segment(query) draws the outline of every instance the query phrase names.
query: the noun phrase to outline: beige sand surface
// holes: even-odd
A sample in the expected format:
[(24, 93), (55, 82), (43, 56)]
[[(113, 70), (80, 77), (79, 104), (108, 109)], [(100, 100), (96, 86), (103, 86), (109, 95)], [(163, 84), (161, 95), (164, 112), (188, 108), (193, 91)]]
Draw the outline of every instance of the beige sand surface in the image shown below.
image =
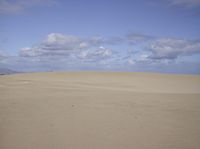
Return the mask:
[(151, 73), (119, 73), (89, 72), (63, 73), (35, 73), (0, 76), (0, 149), (200, 149), (200, 76), (180, 75), (155, 74)]

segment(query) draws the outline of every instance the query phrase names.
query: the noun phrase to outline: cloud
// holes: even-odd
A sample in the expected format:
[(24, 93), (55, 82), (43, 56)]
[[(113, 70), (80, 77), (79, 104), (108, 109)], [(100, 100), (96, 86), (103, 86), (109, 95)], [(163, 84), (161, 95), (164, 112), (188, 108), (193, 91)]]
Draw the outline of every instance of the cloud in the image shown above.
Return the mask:
[[(111, 39), (107, 39), (100, 37), (82, 38), (75, 36), (65, 35), (58, 33), (52, 33), (47, 35), (46, 39), (32, 47), (25, 47), (20, 50), (20, 57), (33, 57), (43, 59), (49, 57), (53, 58), (58, 56), (67, 58), (72, 57), (79, 59), (83, 61), (94, 61), (108, 59), (116, 56), (117, 50), (103, 47), (109, 45)], [(123, 52), (115, 57), (115, 59), (124, 59), (124, 61), (129, 61), (130, 64), (134, 64), (138, 62), (147, 62), (151, 63), (154, 62), (158, 63), (165, 62), (169, 63), (169, 60), (174, 60), (180, 57), (187, 56), (195, 55), (196, 54), (200, 54), (200, 41), (196, 40), (191, 40), (172, 38), (166, 38), (156, 37), (145, 35), (136, 34), (132, 34), (126, 37), (128, 41), (131, 40), (131, 41), (140, 45), (138, 50), (135, 45), (130, 45), (125, 42), (127, 47), (135, 49), (132, 53), (127, 49)], [(121, 43), (116, 42), (113, 46), (119, 46)], [(122, 54), (127, 52), (127, 55)], [(112, 47), (113, 42), (110, 46)], [(126, 56), (128, 58), (125, 60)]]
[(0, 15), (1, 13), (4, 14), (8, 14), (17, 13), (25, 10), (31, 7), (40, 6), (53, 5), (57, 4), (58, 1), (56, 0), (27, 0), (29, 1), (25, 0), (12, 0), (14, 1), (8, 0), (1, 0), (0, 3)]
[(78, 58), (82, 58), (83, 59), (85, 57), (89, 58), (94, 57), (100, 56), (99, 57), (103, 56), (104, 57), (108, 56), (113, 50), (111, 50), (104, 47), (107, 46), (118, 46), (123, 44), (129, 46), (130, 43), (139, 44), (151, 41), (155, 39), (155, 37), (147, 35), (141, 34), (132, 33), (127, 35), (128, 36), (120, 37), (115, 37), (105, 38), (101, 36), (96, 36), (85, 38), (81, 38), (77, 36), (66, 35), (59, 33), (51, 33), (47, 35), (46, 39), (35, 45), (36, 46), (22, 48), (20, 51), (20, 56), (25, 57), (38, 57), (53, 56), (58, 55), (62, 56), (66, 56), (74, 54), (79, 55)]
[(160, 38), (162, 39), (157, 39), (151, 43), (149, 44), (148, 49), (151, 53), (149, 56), (150, 59), (175, 59), (181, 56), (187, 56), (195, 54), (200, 54), (200, 41), (192, 40), (179, 39), (169, 38)]
[(67, 56), (75, 54), (80, 56), (77, 57), (84, 59), (82, 58), (101, 57), (108, 57), (111, 52), (110, 50), (103, 47), (103, 45), (108, 44), (107, 40), (104, 39), (100, 37), (82, 38), (75, 36), (65, 35), (58, 33), (52, 33), (48, 35), (47, 36), (45, 40), (35, 46), (22, 48), (20, 51), (20, 56), (25, 57), (37, 57), (58, 56)]
[(95, 59), (95, 60), (99, 59), (103, 59), (111, 57), (113, 53), (111, 49), (107, 49), (101, 46), (102, 47), (96, 48), (98, 49), (85, 50), (81, 52), (80, 53), (78, 56), (79, 58), (88, 60), (88, 59), (92, 60), (90, 59)]
[[(105, 48), (104, 45), (108, 45), (112, 43), (108, 42), (111, 39), (100, 38), (102, 37), (98, 36), (87, 38), (81, 38), (76, 36), (66, 35), (58, 33), (51, 33), (42, 41), (34, 46), (30, 47), (27, 47), (20, 49), (19, 55), (21, 58), (21, 60), (34, 66), (37, 64), (39, 66), (43, 65), (44, 66), (53, 70), (61, 69), (82, 69), (80, 68), (88, 69), (98, 67), (99, 69), (103, 69), (107, 67), (112, 63), (114, 63), (115, 59), (115, 53), (112, 49), (108, 48)], [(60, 64), (65, 64), (61, 67)]]
[(126, 54), (128, 55), (123, 57), (123, 61), (126, 63), (124, 65), (128, 70), (133, 71), (131, 70), (138, 71), (152, 71), (172, 73), (200, 73), (200, 41), (198, 40), (189, 40), (185, 39), (169, 38), (155, 37), (155, 38), (149, 41), (145, 42), (144, 46), (142, 47), (138, 47), (140, 48), (138, 51), (136, 46), (134, 50), (133, 48), (133, 52), (129, 52)]
[(83, 40), (78, 37), (73, 36), (69, 36), (58, 33), (50, 33), (45, 40), (35, 46), (31, 47), (22, 48), (20, 51), (20, 55), (24, 57), (37, 57), (41, 56), (62, 55), (67, 55), (71, 52), (75, 50), (80, 50), (88, 47), (88, 44)]
[(179, 6), (183, 6), (187, 8), (198, 7), (200, 7), (200, 0), (169, 0), (170, 4), (172, 5)]
[[(170, 72), (175, 71), (180, 67), (179, 72), (195, 72), (199, 73), (200, 68), (198, 67), (200, 54), (200, 40), (191, 40), (175, 38), (168, 38), (148, 36), (149, 35), (132, 34), (129, 38), (134, 44), (130, 44), (128, 37), (126, 36), (118, 38), (113, 37), (109, 38), (105, 38), (100, 36), (89, 37), (85, 38), (77, 36), (66, 35), (59, 33), (51, 33), (43, 40), (33, 46), (27, 47), (20, 49), (18, 56), (5, 56), (5, 54), (0, 54), (1, 65), (7, 68), (20, 68), (17, 70), (28, 71), (37, 71), (60, 70), (107, 70), (130, 71), (157, 71), (161, 70), (164, 72), (165, 70)], [(192, 69), (184, 69), (181, 65), (195, 66)]]

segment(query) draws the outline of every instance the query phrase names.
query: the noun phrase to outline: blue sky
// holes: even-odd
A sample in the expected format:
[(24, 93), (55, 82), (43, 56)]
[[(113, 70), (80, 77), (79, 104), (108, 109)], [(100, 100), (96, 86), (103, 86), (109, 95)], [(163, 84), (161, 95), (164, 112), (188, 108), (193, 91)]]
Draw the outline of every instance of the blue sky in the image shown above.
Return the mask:
[(95, 70), (118, 71), (146, 71), (175, 73), (200, 73), (200, 0), (108, 0), (18, 0), (0, 0), (0, 67), (23, 71), (76, 70)]

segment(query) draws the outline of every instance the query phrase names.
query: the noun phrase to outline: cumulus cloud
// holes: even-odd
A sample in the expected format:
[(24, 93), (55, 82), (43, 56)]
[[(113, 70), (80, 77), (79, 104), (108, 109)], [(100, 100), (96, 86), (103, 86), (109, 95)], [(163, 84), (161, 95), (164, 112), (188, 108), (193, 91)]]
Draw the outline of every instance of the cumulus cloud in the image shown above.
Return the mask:
[[(165, 38), (155, 37), (155, 38), (147, 42), (143, 47), (138, 47), (141, 49), (137, 50), (137, 49), (132, 52), (128, 52), (127, 56), (123, 57), (123, 61), (126, 61), (125, 66), (126, 66), (128, 70), (143, 71), (154, 71), (163, 72), (167, 72), (194, 73), (198, 73), (200, 72), (200, 68), (198, 65), (200, 61), (199, 62), (200, 54), (200, 41), (198, 40), (174, 39), (176, 38)], [(188, 69), (187, 66), (191, 66)]]
[(102, 47), (96, 48), (98, 49), (85, 50), (81, 52), (79, 52), (81, 53), (77, 56), (82, 59), (88, 59), (86, 60), (91, 59), (101, 59), (108, 58), (112, 56), (112, 51), (111, 49), (107, 49), (101, 46)]
[(67, 57), (75, 57), (75, 58), (87, 61), (88, 60), (96, 60), (105, 59), (111, 56), (113, 52), (111, 51), (113, 50), (106, 48), (102, 46), (108, 42), (101, 38), (100, 37), (82, 38), (75, 36), (64, 35), (59, 33), (52, 33), (48, 35), (47, 35), (46, 39), (45, 39), (40, 43), (35, 46), (22, 48), (20, 51), (20, 56), (23, 57), (28, 57), (43, 58), (43, 59), (47, 57), (54, 57), (61, 56), (66, 58)]
[(151, 55), (150, 53), (149, 58), (154, 59), (176, 59), (177, 57), (191, 55), (200, 53), (200, 41), (189, 40), (179, 39), (168, 38), (165, 38), (161, 39), (157, 39), (151, 43), (149, 44), (148, 48), (151, 52)]
[(42, 6), (51, 5), (57, 4), (57, 0), (27, 0), (29, 1), (25, 0), (12, 0), (14, 1), (6, 0), (1, 0), (0, 3), (0, 13), (17, 13), (23, 11), (28, 8), (38, 6), (44, 5)]
[[(55, 67), (53, 68), (55, 70), (59, 68), (68, 69), (72, 69), (80, 67), (86, 69), (98, 67), (99, 69), (103, 69), (106, 68), (112, 64), (116, 63), (116, 53), (118, 53), (111, 48), (106, 48), (112, 44), (114, 43), (112, 42), (107, 42), (112, 40), (110, 39), (103, 38), (99, 36), (83, 38), (77, 36), (63, 35), (65, 34), (55, 33), (51, 33), (42, 41), (34, 46), (30, 47), (27, 47), (20, 49), (19, 56), (25, 61), (29, 63), (34, 63), (40, 65), (44, 65), (49, 68)], [(61, 68), (60, 64), (64, 64)]]
[[(64, 57), (70, 56), (78, 58), (83, 60), (84, 59), (90, 60), (93, 59), (103, 59), (111, 57), (114, 53), (116, 54), (113, 50), (104, 47), (104, 45), (109, 45), (110, 42), (107, 42), (111, 39), (107, 39), (100, 37), (82, 38), (75, 36), (64, 35), (59, 33), (50, 33), (40, 44), (39, 42), (36, 46), (23, 48), (20, 51), (20, 56), (25, 57), (36, 57), (61, 56), (66, 56)], [(188, 56), (196, 54), (200, 54), (200, 41), (196, 40), (191, 40), (171, 38), (163, 38), (137, 34), (131, 34), (125, 38), (127, 38), (133, 42), (137, 42), (138, 44), (142, 43), (139, 50), (135, 50), (132, 54), (127, 48), (127, 56), (134, 55), (134, 60), (129, 60), (130, 63), (135, 64), (135, 61), (149, 61), (156, 60), (158, 63), (160, 59), (160, 61), (173, 60), (183, 56)], [(121, 44), (116, 42), (115, 46)], [(123, 56), (118, 55), (119, 58)], [(130, 49), (130, 45), (128, 45)], [(133, 44), (133, 48), (135, 48)], [(125, 51), (122, 53), (126, 53)], [(128, 59), (131, 57), (127, 58)]]
[[(138, 71), (147, 70), (158, 70), (162, 68), (167, 67), (179, 66), (183, 63), (198, 62), (199, 64), (198, 56), (200, 57), (200, 40), (192, 40), (172, 38), (168, 38), (156, 37), (140, 35), (132, 35), (131, 40), (135, 42), (138, 41), (137, 44), (129, 44), (128, 40), (126, 36), (120, 38), (122, 42), (107, 42), (112, 40), (115, 38), (103, 38), (100, 36), (86, 38), (75, 36), (66, 35), (58, 33), (50, 33), (45, 39), (31, 47), (26, 47), (21, 49), (18, 56), (14, 57), (6, 58), (6, 62), (0, 64), (11, 65), (9, 66), (17, 65), (23, 70), (31, 69), (36, 70), (58, 70), (100, 70), (104, 69), (113, 70), (134, 70)], [(4, 57), (0, 52), (0, 60), (5, 61)], [(195, 57), (193, 56), (197, 57), (193, 60), (190, 59)]]
[(183, 6), (187, 8), (196, 7), (200, 7), (200, 0), (169, 0), (170, 4), (173, 5), (179, 6)]
[[(113, 54), (113, 50), (103, 47), (108, 44), (111, 39), (106, 39), (99, 36), (95, 37), (86, 38), (82, 38), (75, 36), (65, 35), (58, 33), (50, 33), (40, 44), (39, 42), (36, 46), (23, 48), (20, 51), (20, 56), (25, 57), (36, 57), (59, 56), (67, 56), (71, 55), (78, 58), (82, 59), (103, 58), (109, 57)], [(129, 34), (126, 38), (131, 41), (139, 43), (140, 45), (141, 41), (145, 43), (145, 47), (139, 47), (142, 48), (135, 53), (137, 62), (138, 61), (157, 60), (163, 60), (165, 59), (172, 60), (182, 56), (186, 56), (200, 53), (200, 41), (196, 40), (191, 40), (171, 38), (162, 38), (139, 34)], [(115, 44), (117, 45), (121, 44), (116, 42)]]
[(87, 38), (81, 38), (77, 36), (66, 35), (59, 33), (51, 33), (47, 35), (47, 36), (44, 40), (39, 43), (38, 43), (31, 47), (25, 47), (21, 49), (19, 53), (21, 57), (38, 57), (42, 58), (49, 56), (65, 56), (65, 57), (69, 56), (73, 56), (81, 59), (88, 58), (95, 58), (99, 57), (104, 58), (109, 57), (112, 53), (113, 55), (113, 50), (103, 47), (108, 45), (111, 46), (117, 46), (121, 44), (134, 43), (138, 43), (147, 41), (151, 39), (153, 39), (153, 37), (147, 35), (139, 34), (135, 34), (133, 33), (128, 35), (124, 37), (116, 37), (104, 38), (100, 36), (96, 36)]
[(58, 33), (52, 33), (48, 35), (46, 39), (37, 45), (36, 46), (23, 48), (20, 51), (20, 55), (24, 57), (36, 57), (40, 56), (57, 55), (65, 55), (69, 54), (69, 51), (71, 51), (83, 49), (88, 47), (88, 44), (83, 40), (78, 37), (73, 36), (69, 36)]

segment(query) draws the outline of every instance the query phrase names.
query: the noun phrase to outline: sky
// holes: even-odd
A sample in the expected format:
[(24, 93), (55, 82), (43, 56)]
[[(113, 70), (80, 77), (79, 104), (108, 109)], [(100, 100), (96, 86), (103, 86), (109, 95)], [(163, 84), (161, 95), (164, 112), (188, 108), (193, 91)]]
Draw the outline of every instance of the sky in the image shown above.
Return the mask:
[(42, 71), (86, 71), (90, 70), (101, 71), (133, 71), (152, 72), (194, 74), (200, 74), (200, 0), (105, 0), (0, 0), (0, 68), (5, 68), (23, 72)]

